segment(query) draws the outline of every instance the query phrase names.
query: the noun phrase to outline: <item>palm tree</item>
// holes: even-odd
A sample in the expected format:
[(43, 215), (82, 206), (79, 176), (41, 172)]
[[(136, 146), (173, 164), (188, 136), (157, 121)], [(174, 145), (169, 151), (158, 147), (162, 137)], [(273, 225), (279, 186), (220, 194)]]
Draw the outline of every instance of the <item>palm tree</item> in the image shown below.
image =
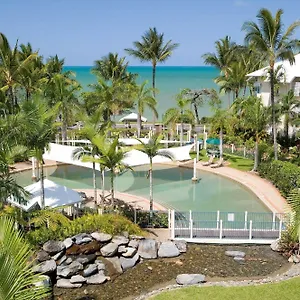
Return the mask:
[[(298, 242), (300, 245), (300, 193), (299, 189), (294, 189), (290, 194), (287, 199), (287, 201), (292, 211), (292, 234), (294, 239), (299, 241)], [(298, 255), (300, 251), (300, 249), (299, 248), (298, 251)]]
[(269, 122), (270, 112), (269, 108), (264, 107), (261, 98), (251, 96), (242, 100), (239, 106), (242, 112), (241, 121), (246, 128), (250, 128), (254, 131), (255, 137), (255, 147), (254, 166), (252, 171), (257, 171), (258, 166), (259, 162), (259, 145), (261, 138), (264, 134), (268, 123)]
[(44, 299), (48, 296), (50, 291), (43, 286), (38, 286), (35, 284), (41, 281), (40, 275), (34, 274), (32, 261), (33, 253), (31, 247), (20, 232), (14, 229), (14, 221), (1, 216), (0, 221), (0, 291), (1, 299), (11, 300), (40, 299)]
[(155, 89), (156, 67), (158, 63), (162, 63), (166, 61), (172, 54), (175, 49), (180, 45), (177, 43), (173, 43), (171, 39), (165, 43), (164, 38), (164, 33), (158, 33), (156, 28), (154, 27), (145, 32), (145, 34), (141, 37), (142, 41), (137, 41), (133, 42), (134, 48), (128, 48), (124, 50), (129, 54), (137, 58), (143, 62), (152, 62), (152, 89), (154, 99), (155, 97)]
[(190, 103), (190, 99), (186, 99), (185, 96), (186, 91), (184, 90), (176, 96), (177, 107), (168, 109), (165, 114), (163, 118), (163, 120), (164, 124), (169, 125), (173, 125), (177, 123), (181, 123), (180, 130), (180, 146), (184, 145), (183, 144), (183, 123), (187, 121), (188, 122), (193, 122), (194, 118), (193, 112), (188, 108), (188, 107)]
[(300, 103), (298, 99), (295, 97), (294, 92), (293, 90), (289, 90), (287, 94), (283, 96), (280, 100), (280, 112), (284, 117), (284, 133), (285, 139), (288, 145), (289, 137), (289, 127), (290, 125), (296, 117), (297, 115), (296, 110), (300, 107)]
[(274, 66), (276, 61), (283, 60), (288, 60), (292, 65), (295, 60), (294, 55), (294, 51), (299, 45), (299, 41), (296, 39), (292, 39), (294, 33), (298, 26), (300, 26), (300, 21), (294, 22), (284, 31), (282, 19), (283, 10), (279, 9), (273, 17), (271, 12), (264, 8), (259, 11), (257, 16), (258, 20), (258, 25), (254, 22), (245, 22), (242, 28), (246, 33), (245, 42), (252, 43), (261, 54), (263, 59), (267, 59), (270, 73), (270, 96), (272, 111), (272, 125), (274, 149), (274, 157), (276, 161), (278, 158), (277, 139), (276, 116), (274, 89), (275, 82), (274, 71)]
[(173, 155), (169, 152), (166, 150), (160, 150), (163, 148), (163, 144), (159, 143), (162, 139), (162, 135), (154, 134), (151, 138), (148, 142), (149, 143), (145, 143), (139, 139), (138, 140), (141, 144), (136, 147), (138, 150), (146, 154), (150, 160), (149, 171), (150, 191), (149, 195), (150, 205), (150, 214), (149, 218), (150, 220), (150, 224), (152, 224), (153, 214), (153, 158), (157, 155), (159, 155), (167, 157), (171, 159), (173, 159)]
[(157, 102), (155, 98), (150, 95), (150, 94), (152, 90), (151, 88), (146, 88), (146, 86), (148, 82), (144, 81), (138, 88), (136, 98), (136, 103), (138, 114), (137, 124), (138, 126), (138, 133), (137, 135), (139, 139), (141, 133), (141, 129), (142, 123), (141, 117), (144, 113), (146, 107), (150, 109), (152, 111), (156, 118), (158, 117), (158, 113), (156, 109)]

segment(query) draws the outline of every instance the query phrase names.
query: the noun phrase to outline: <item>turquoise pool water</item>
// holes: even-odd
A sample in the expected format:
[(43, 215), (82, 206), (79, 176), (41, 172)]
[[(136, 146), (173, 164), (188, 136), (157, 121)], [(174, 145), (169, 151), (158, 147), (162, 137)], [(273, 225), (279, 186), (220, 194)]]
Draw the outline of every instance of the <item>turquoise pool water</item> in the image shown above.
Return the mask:
[[(192, 170), (190, 169), (161, 165), (154, 165), (154, 201), (166, 206), (183, 211), (191, 210), (196, 211), (214, 211), (239, 212), (243, 211), (256, 212), (269, 212), (268, 208), (249, 190), (236, 182), (214, 174), (207, 172), (198, 171), (197, 177), (200, 178), (199, 183), (192, 183)], [(70, 188), (83, 189), (92, 189), (92, 170), (87, 168), (68, 165), (64, 166), (52, 167), (45, 168), (45, 176), (58, 184), (64, 185)], [(127, 171), (115, 179), (115, 186), (117, 191), (147, 197), (148, 199), (149, 191), (149, 179), (146, 178), (148, 167), (146, 166), (135, 167), (134, 171)], [(19, 183), (23, 186), (31, 184), (31, 171), (27, 171), (14, 175)], [(106, 189), (109, 189), (109, 174), (106, 174)], [(100, 188), (100, 174), (98, 171), (98, 185)]]

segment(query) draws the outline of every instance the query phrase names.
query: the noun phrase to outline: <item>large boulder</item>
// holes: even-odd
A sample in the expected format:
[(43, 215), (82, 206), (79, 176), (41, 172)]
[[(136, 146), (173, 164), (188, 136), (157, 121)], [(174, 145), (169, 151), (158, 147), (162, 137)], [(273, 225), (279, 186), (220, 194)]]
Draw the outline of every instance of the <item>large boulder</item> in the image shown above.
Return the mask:
[(83, 285), (80, 283), (71, 283), (69, 279), (58, 279), (56, 285), (59, 288), (79, 288)]
[(112, 240), (112, 243), (114, 243), (118, 245), (118, 246), (123, 245), (127, 245), (129, 243), (129, 239), (124, 236), (114, 236)]
[(90, 254), (95, 253), (100, 250), (100, 246), (99, 242), (95, 241), (93, 241), (89, 243), (84, 245), (80, 246), (80, 252), (83, 254)]
[[(67, 257), (65, 255), (59, 259), (56, 263), (58, 264), (56, 265), (61, 265), (67, 261)], [(72, 262), (71, 260), (70, 264)]]
[(124, 271), (135, 266), (139, 259), (139, 254), (136, 253), (132, 258), (130, 258), (120, 257), (120, 261), (122, 268)]
[(134, 240), (132, 240), (128, 243), (128, 247), (137, 248), (138, 248), (138, 247), (140, 240), (132, 239)]
[(65, 251), (64, 250), (59, 252), (53, 256), (52, 255), (52, 259), (54, 259), (56, 261), (60, 259), (64, 256)]
[(280, 246), (280, 239), (277, 239), (273, 241), (270, 246), (273, 251), (279, 252), (281, 251)]
[(99, 242), (104, 243), (108, 242), (112, 239), (112, 235), (103, 233), (95, 232), (94, 231), (91, 235), (93, 239), (94, 239)]
[(148, 259), (152, 259), (157, 258), (158, 244), (159, 243), (155, 240), (151, 239), (143, 239), (145, 240), (140, 240), (138, 248), (138, 254), (143, 258)]
[(175, 257), (179, 255), (180, 253), (179, 249), (176, 246), (173, 242), (169, 241), (167, 242), (162, 242), (159, 248), (158, 253), (158, 257), (164, 258), (165, 257)]
[(113, 267), (115, 272), (112, 272), (118, 274), (119, 272), (119, 274), (123, 273), (123, 271), (121, 265), (120, 259), (117, 257), (109, 257), (111, 258), (107, 258), (105, 259), (111, 263)]
[(50, 255), (54, 255), (60, 252), (65, 249), (65, 245), (62, 242), (58, 241), (50, 240), (43, 245), (43, 250), (50, 254)]
[(42, 250), (38, 252), (36, 258), (39, 262), (43, 262), (47, 260), (50, 260), (51, 258), (50, 256), (46, 251)]
[(59, 266), (57, 269), (57, 276), (63, 277), (65, 278), (69, 278), (79, 272), (79, 271), (83, 270), (83, 265), (80, 263), (76, 261), (73, 261), (70, 265), (64, 266)]
[(33, 268), (33, 272), (36, 273), (42, 273), (46, 275), (52, 274), (52, 273), (56, 271), (57, 265), (56, 267), (56, 262), (53, 260), (47, 260), (38, 265)]
[(76, 257), (75, 261), (76, 261), (84, 265), (92, 262), (96, 259), (96, 255), (94, 254), (91, 254), (87, 255), (80, 255)]
[(105, 257), (110, 257), (116, 254), (118, 249), (118, 244), (111, 242), (113, 243), (110, 243), (106, 245), (100, 249), (101, 254)]
[(103, 273), (100, 273), (93, 275), (87, 278), (87, 279), (86, 283), (89, 284), (101, 284), (108, 280), (109, 278), (110, 277), (106, 277)]
[(79, 245), (90, 242), (92, 241), (92, 237), (89, 234), (85, 233), (82, 233), (78, 234), (72, 237), (72, 241), (73, 239), (77, 245)]
[(83, 272), (83, 276), (86, 277), (96, 274), (98, 271), (98, 265), (96, 264), (91, 264), (89, 265), (85, 268)]
[(86, 282), (86, 278), (82, 277), (84, 276), (79, 275), (75, 275), (71, 277), (70, 281), (72, 284), (76, 283), (74, 284), (79, 283), (84, 283)]
[(187, 243), (185, 241), (177, 240), (179, 241), (174, 241), (174, 242), (180, 253), (186, 253), (187, 249)]
[(177, 284), (184, 285), (198, 284), (199, 283), (205, 282), (205, 275), (199, 274), (181, 274), (177, 276), (176, 279)]
[(232, 257), (239, 257), (243, 258), (245, 256), (245, 252), (239, 251), (234, 251), (228, 250), (230, 251), (226, 251), (225, 254), (226, 255)]
[(66, 250), (66, 254), (69, 255), (77, 255), (81, 253), (81, 249), (79, 245), (75, 244), (74, 244)]

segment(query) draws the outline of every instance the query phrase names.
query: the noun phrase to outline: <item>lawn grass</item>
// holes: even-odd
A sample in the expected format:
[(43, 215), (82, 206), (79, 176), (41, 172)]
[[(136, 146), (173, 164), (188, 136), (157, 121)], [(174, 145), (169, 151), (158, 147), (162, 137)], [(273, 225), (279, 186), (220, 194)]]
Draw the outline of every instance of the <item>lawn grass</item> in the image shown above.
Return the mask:
[(300, 277), (278, 283), (253, 286), (237, 287), (221, 287), (217, 286), (213, 287), (189, 287), (167, 292), (164, 292), (158, 295), (151, 298), (153, 300), (174, 300), (172, 299), (181, 300), (187, 299), (200, 300), (204, 299), (215, 300), (254, 300), (258, 299), (283, 300), (294, 300), (299, 299), (300, 291)]

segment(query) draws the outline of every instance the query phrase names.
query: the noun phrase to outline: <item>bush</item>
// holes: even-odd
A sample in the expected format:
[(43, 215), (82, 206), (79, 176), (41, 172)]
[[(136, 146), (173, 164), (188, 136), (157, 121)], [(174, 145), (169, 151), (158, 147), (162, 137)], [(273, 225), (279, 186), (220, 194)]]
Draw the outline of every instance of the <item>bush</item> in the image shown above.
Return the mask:
[(100, 231), (106, 233), (113, 234), (111, 235), (119, 234), (125, 231), (131, 234), (142, 234), (142, 230), (136, 225), (124, 217), (119, 215), (103, 214), (105, 215), (85, 215), (70, 222), (70, 224), (66, 226), (53, 229), (42, 227), (29, 232), (25, 236), (32, 245), (41, 245), (47, 241), (52, 239), (55, 240), (63, 240), (68, 237), (84, 232), (89, 233), (96, 231)]
[(274, 161), (270, 162), (264, 162), (260, 164), (258, 169), (260, 176), (269, 180), (278, 188), (283, 196), (287, 197), (291, 192), (293, 190), (300, 187), (300, 168), (297, 166), (289, 162), (279, 161)]

